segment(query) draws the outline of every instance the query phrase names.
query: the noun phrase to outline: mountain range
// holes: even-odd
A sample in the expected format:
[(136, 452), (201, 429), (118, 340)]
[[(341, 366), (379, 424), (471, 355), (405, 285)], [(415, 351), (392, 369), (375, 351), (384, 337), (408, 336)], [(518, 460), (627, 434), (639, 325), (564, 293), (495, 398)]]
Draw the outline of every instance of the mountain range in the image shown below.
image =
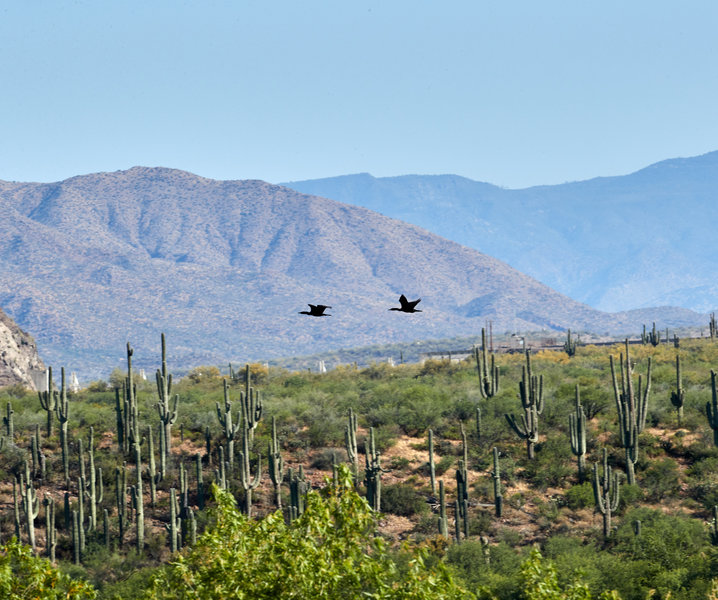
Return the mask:
[[(608, 314), (573, 300), (489, 255), (377, 212), (260, 181), (218, 181), (167, 168), (136, 167), (125, 171), (78, 176), (56, 183), (0, 182), (0, 306), (24, 329), (33, 334), (45, 364), (77, 371), (80, 380), (107, 375), (112, 367), (122, 365), (127, 340), (135, 347), (134, 364), (151, 370), (159, 365), (160, 332), (167, 333), (169, 362), (173, 368), (268, 359), (336, 348), (478, 333), (488, 318), (496, 330), (572, 329), (635, 334), (641, 325), (656, 319), (661, 327), (700, 324), (705, 317), (687, 310), (669, 309)], [(403, 292), (412, 300), (420, 297), (422, 313), (406, 314), (389, 311)], [(309, 303), (330, 304), (332, 317), (316, 318), (298, 314)]]
[(436, 234), (495, 257), (564, 294), (600, 310), (613, 311), (669, 305), (705, 312), (718, 308), (718, 253), (714, 230), (718, 217), (718, 151), (695, 157), (671, 159), (657, 163), (629, 175), (521, 189), (507, 189), (453, 175), (411, 175), (376, 179), (367, 173), (281, 184), (293, 189), (372, 209), (394, 218), (426, 228)]

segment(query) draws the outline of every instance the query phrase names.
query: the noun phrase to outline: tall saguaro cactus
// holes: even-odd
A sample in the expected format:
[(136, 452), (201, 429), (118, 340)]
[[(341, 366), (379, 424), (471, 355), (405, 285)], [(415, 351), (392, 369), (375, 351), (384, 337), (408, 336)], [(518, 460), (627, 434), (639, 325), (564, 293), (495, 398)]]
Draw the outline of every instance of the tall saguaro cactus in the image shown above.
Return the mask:
[(46, 556), (51, 562), (55, 562), (55, 556), (57, 544), (57, 532), (55, 522), (55, 504), (53, 498), (46, 494), (43, 500), (43, 504), (45, 508), (46, 534), (46, 549), (45, 547)]
[(577, 383), (575, 390), (575, 412), (569, 415), (569, 428), (571, 451), (577, 457), (578, 465), (578, 476), (579, 484), (583, 482), (585, 478), (586, 433), (586, 417), (580, 402), (579, 387)]
[(495, 514), (499, 519), (502, 515), (503, 499), (501, 489), (500, 475), (499, 454), (498, 447), (493, 447), (493, 470), (491, 474), (494, 482), (494, 492)]
[(468, 504), (468, 450), (466, 434), (462, 423), (460, 429), (462, 437), (463, 457), (459, 462), (455, 475), (457, 486), (456, 491), (458, 503), (459, 514), (461, 518), (465, 518), (464, 512)]
[(275, 498), (275, 504), (277, 508), (281, 510), (282, 506), (281, 497), (281, 484), (283, 480), (284, 460), (281, 454), (280, 447), (277, 439), (276, 424), (274, 415), (272, 418), (272, 436), (268, 443), (268, 463), (270, 478), (274, 486)]
[(55, 411), (60, 427), (60, 441), (62, 453), (63, 470), (66, 486), (69, 485), (69, 461), (68, 438), (68, 432), (69, 404), (67, 393), (64, 366), (61, 369), (61, 387), (56, 401)]
[(543, 389), (543, 376), (533, 375), (531, 366), (530, 351), (526, 350), (526, 364), (522, 369), (522, 379), (519, 383), (519, 395), (524, 413), (521, 417), (521, 425), (518, 424), (514, 415), (505, 414), (506, 420), (519, 437), (526, 440), (528, 459), (535, 459), (535, 445), (538, 441), (538, 417), (544, 410)]
[(8, 401), (6, 405), (6, 415), (3, 419), (3, 423), (5, 427), (6, 435), (11, 443), (14, 441), (14, 423), (13, 418), (14, 410), (10, 401)]
[(38, 391), (38, 395), (41, 406), (47, 413), (47, 426), (46, 431), (49, 438), (52, 434), (53, 413), (54, 414), (57, 401), (57, 393), (53, 391), (52, 371), (52, 367), (48, 367), (47, 376), (47, 390), (42, 391)]
[(446, 512), (446, 506), (444, 484), (443, 480), (439, 480), (439, 508), (438, 529), (441, 536), (448, 538), (448, 520)]
[(223, 382), (224, 388), (224, 405), (222, 409), (217, 401), (216, 408), (217, 417), (222, 427), (227, 444), (228, 461), (232, 466), (234, 461), (234, 442), (242, 424), (241, 419), (241, 415), (234, 419), (231, 411), (232, 407), (232, 402), (230, 401), (228, 384), (226, 378)]
[(614, 473), (608, 464), (607, 453), (605, 447), (603, 450), (603, 476), (599, 477), (598, 463), (594, 463), (593, 489), (597, 508), (603, 516), (603, 531), (604, 537), (609, 538), (611, 531), (611, 523), (612, 515), (618, 508), (620, 497), (620, 476), (618, 472)]
[(482, 338), (481, 353), (478, 348), (474, 348), (474, 356), (476, 361), (478, 374), (480, 382), (479, 388), (482, 398), (486, 399), (494, 397), (499, 392), (499, 367), (495, 365), (495, 355), (491, 353), (489, 362), (487, 351), (486, 335), (485, 328), (482, 328)]
[(356, 415), (350, 407), (348, 418), (348, 422), (345, 431), (345, 445), (348, 458), (352, 465), (352, 469), (355, 485), (358, 485), (359, 471), (359, 464), (357, 438), (357, 431), (358, 425)]
[(639, 435), (643, 430), (645, 426), (649, 393), (651, 384), (651, 358), (648, 357), (645, 390), (643, 384), (642, 376), (639, 375), (637, 393), (634, 389), (633, 378), (633, 367), (630, 360), (628, 339), (625, 339), (625, 363), (621, 353), (620, 358), (620, 374), (621, 384), (620, 389), (617, 380), (613, 357), (609, 357), (615, 399), (618, 416), (619, 433), (621, 443), (625, 450), (626, 461), (627, 483), (631, 485), (635, 484), (635, 464), (638, 458), (639, 442)]
[[(660, 332), (656, 327), (655, 322), (653, 322), (652, 329), (650, 333), (649, 331), (648, 337), (648, 341), (655, 347), (660, 344), (661, 337)], [(666, 338), (667, 340), (667, 335)]]
[(126, 466), (123, 464), (122, 468), (116, 466), (116, 484), (115, 493), (116, 505), (118, 517), (119, 546), (122, 547), (124, 540), (124, 536), (126, 529), (129, 524), (129, 517), (127, 514), (127, 501), (126, 497), (127, 489), (127, 479)]
[(252, 445), (254, 437), (254, 432), (262, 416), (263, 408), (260, 392), (254, 389), (250, 384), (251, 376), (249, 363), (245, 368), (245, 391), (240, 393), (242, 427), (248, 430), (249, 441)]
[(372, 508), (376, 511), (380, 511), (381, 501), (381, 474), (383, 470), (380, 464), (380, 454), (376, 449), (375, 445), (374, 428), (370, 428), (370, 436), (368, 441), (365, 440), (365, 484), (367, 492), (367, 501)]
[(95, 468), (94, 457), (94, 428), (90, 426), (90, 435), (88, 443), (89, 469), (89, 479), (86, 484), (85, 495), (89, 502), (90, 513), (89, 530), (95, 530), (97, 523), (97, 506), (103, 501), (103, 491), (102, 472), (101, 468)]
[(671, 392), (671, 403), (676, 408), (678, 425), (682, 426), (683, 409), (685, 398), (685, 390), (682, 386), (680, 355), (676, 353), (676, 390)]
[(428, 447), (429, 459), (430, 479), (432, 494), (436, 492), (436, 474), (434, 452), (434, 445), (433, 430), (429, 428), (428, 435)]
[(575, 356), (578, 345), (578, 340), (571, 337), (571, 329), (567, 329), (567, 338), (564, 343), (563, 348), (569, 357)]
[(250, 470), (250, 459), (249, 452), (250, 448), (249, 443), (250, 433), (247, 428), (242, 428), (242, 437), (241, 435), (242, 450), (239, 454), (239, 465), (240, 483), (245, 493), (245, 513), (248, 517), (251, 516), (252, 502), (252, 491), (259, 486), (261, 479), (261, 454), (257, 454), (257, 464), (255, 476), (252, 478)]
[(305, 497), (309, 487), (304, 474), (303, 467), (300, 463), (297, 475), (290, 467), (288, 471), (288, 477), (290, 488), (290, 504), (288, 512), (288, 521), (290, 522), (297, 518), (303, 514), (305, 505)]
[(28, 537), (28, 542), (34, 551), (36, 548), (34, 521), (37, 517), (39, 512), (39, 502), (36, 491), (31, 481), (25, 481), (21, 475), (20, 484), (20, 490), (22, 501), (23, 510), (26, 517), (26, 529)]
[(716, 372), (711, 369), (711, 380), (712, 400), (706, 403), (706, 414), (709, 425), (713, 430), (714, 436), (714, 445), (718, 447), (718, 395), (716, 385)]
[[(165, 334), (161, 333), (161, 346), (162, 362), (161, 369), (156, 370), (156, 383), (159, 400), (156, 406), (162, 425), (160, 446), (162, 450), (164, 460), (166, 461), (170, 454), (171, 444), (171, 431), (172, 425), (176, 422), (178, 414), (178, 409), (179, 395), (175, 395), (174, 401), (170, 407), (172, 380), (172, 376), (167, 370), (166, 353)], [(162, 476), (165, 474), (163, 469)]]

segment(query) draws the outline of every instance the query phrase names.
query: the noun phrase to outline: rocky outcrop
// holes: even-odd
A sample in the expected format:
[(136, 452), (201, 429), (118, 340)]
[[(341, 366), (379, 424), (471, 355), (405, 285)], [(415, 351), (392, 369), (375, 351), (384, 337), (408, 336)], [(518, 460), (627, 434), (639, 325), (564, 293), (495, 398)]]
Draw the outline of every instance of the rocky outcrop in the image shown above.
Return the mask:
[(32, 337), (21, 329), (0, 308), (0, 387), (20, 384), (33, 390), (37, 389), (38, 385), (42, 380), (45, 367), (38, 354), (36, 345)]

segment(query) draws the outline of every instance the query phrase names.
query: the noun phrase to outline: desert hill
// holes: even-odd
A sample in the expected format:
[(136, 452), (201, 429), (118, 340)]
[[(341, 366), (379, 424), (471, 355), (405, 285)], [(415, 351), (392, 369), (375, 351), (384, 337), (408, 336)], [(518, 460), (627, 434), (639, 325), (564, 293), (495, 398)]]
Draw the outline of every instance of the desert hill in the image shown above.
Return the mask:
[(566, 295), (601, 310), (612, 311), (670, 305), (705, 312), (718, 308), (718, 272), (712, 223), (718, 220), (718, 205), (715, 200), (718, 183), (718, 151), (699, 156), (662, 161), (628, 175), (513, 190), (452, 175), (410, 175), (377, 179), (367, 173), (284, 184), (293, 189), (368, 208), (416, 225), (500, 259)]
[[(103, 374), (122, 359), (126, 340), (134, 344), (136, 366), (157, 367), (160, 331), (167, 332), (173, 367), (180, 368), (314, 352), (322, 349), (474, 333), (490, 318), (496, 329), (584, 329), (616, 332), (637, 331), (647, 315), (606, 314), (574, 301), (492, 257), (376, 212), (259, 181), (216, 181), (173, 169), (136, 167), (129, 170), (80, 176), (51, 184), (0, 182), (0, 203), (4, 217), (0, 224), (0, 304), (21, 326), (34, 334), (46, 363), (75, 370), (81, 380)], [(692, 325), (704, 318), (686, 310), (650, 314), (664, 326)], [(401, 293), (421, 299), (421, 314), (407, 315), (388, 311)], [(296, 314), (310, 302), (332, 305), (331, 318), (316, 319)]]

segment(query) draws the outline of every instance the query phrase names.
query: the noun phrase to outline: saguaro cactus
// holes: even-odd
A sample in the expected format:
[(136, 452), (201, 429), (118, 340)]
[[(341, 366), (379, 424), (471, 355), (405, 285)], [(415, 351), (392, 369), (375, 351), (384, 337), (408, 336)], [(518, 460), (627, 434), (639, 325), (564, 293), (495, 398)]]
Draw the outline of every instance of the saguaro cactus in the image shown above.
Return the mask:
[(204, 493), (205, 489), (202, 472), (202, 459), (201, 454), (197, 453), (195, 455), (195, 465), (197, 488), (197, 504), (200, 510), (204, 509), (205, 501), (205, 497)]
[(634, 393), (633, 376), (633, 368), (630, 361), (628, 340), (626, 338), (625, 343), (626, 358), (624, 362), (622, 353), (620, 359), (621, 388), (619, 388), (616, 375), (613, 356), (609, 357), (615, 399), (618, 416), (619, 431), (621, 443), (625, 450), (626, 461), (627, 483), (631, 485), (635, 484), (635, 463), (637, 462), (639, 445), (639, 435), (643, 430), (645, 426), (647, 406), (651, 383), (651, 358), (648, 357), (645, 390), (640, 374), (638, 380), (638, 392)]
[(139, 552), (143, 551), (144, 547), (144, 504), (142, 478), (142, 464), (141, 453), (139, 444), (135, 444), (136, 472), (136, 483), (132, 488), (132, 496), (133, 506), (135, 510), (136, 518), (136, 545)]
[(257, 454), (257, 465), (254, 478), (252, 478), (250, 468), (249, 443), (250, 433), (248, 429), (242, 427), (242, 450), (239, 454), (239, 465), (240, 483), (245, 493), (245, 513), (248, 517), (251, 516), (252, 500), (252, 491), (258, 487), (261, 480), (261, 454)]
[(718, 546), (718, 506), (714, 505), (712, 509), (712, 519), (710, 523), (710, 528), (709, 532), (712, 545), (714, 546)]
[(375, 449), (374, 427), (370, 428), (370, 436), (369, 441), (365, 441), (365, 485), (367, 492), (367, 501), (372, 508), (376, 511), (380, 511), (381, 501), (381, 474), (383, 470), (380, 464), (380, 453)]
[(48, 367), (47, 381), (48, 389), (43, 391), (39, 391), (38, 395), (41, 406), (47, 413), (47, 427), (46, 431), (49, 438), (52, 434), (53, 413), (54, 414), (57, 401), (57, 393), (53, 391), (52, 371), (52, 367)]
[(608, 464), (607, 453), (605, 447), (603, 450), (603, 476), (599, 478), (598, 463), (594, 463), (594, 470), (593, 487), (596, 504), (598, 510), (603, 516), (603, 533), (605, 538), (610, 537), (612, 513), (616, 511), (618, 507), (620, 499), (620, 477), (619, 473), (614, 473)]
[(538, 441), (538, 417), (544, 410), (543, 389), (543, 376), (532, 375), (530, 352), (526, 349), (526, 365), (522, 369), (522, 380), (519, 384), (519, 396), (524, 412), (521, 417), (522, 425), (518, 424), (513, 414), (505, 414), (506, 420), (519, 437), (526, 440), (528, 458), (532, 460), (535, 456), (534, 446)]
[(435, 468), (434, 447), (433, 430), (429, 428), (428, 437), (429, 466), (430, 470), (430, 480), (431, 484), (432, 494), (436, 492), (436, 475)]
[(13, 478), (13, 507), (14, 521), (15, 537), (20, 541), (21, 530), (20, 507), (21, 500), (18, 500), (18, 489), (22, 490), (22, 481), (17, 478)]
[(575, 356), (578, 344), (578, 340), (571, 338), (571, 329), (567, 329), (567, 338), (564, 343), (563, 348), (569, 357)]
[(499, 368), (495, 364), (495, 356), (492, 352), (490, 358), (490, 364), (488, 360), (485, 328), (482, 328), (482, 337), (481, 352), (478, 348), (474, 348), (474, 352), (480, 384), (479, 388), (482, 397), (486, 399), (494, 397), (499, 392)]
[(586, 416), (580, 403), (579, 386), (575, 386), (575, 412), (569, 415), (569, 429), (571, 449), (572, 453), (577, 457), (578, 465), (578, 479), (580, 483), (584, 481), (585, 477), (586, 432)]
[(711, 378), (712, 400), (706, 403), (706, 414), (708, 423), (713, 430), (714, 436), (714, 445), (718, 447), (718, 395), (716, 387), (716, 372), (711, 369)]
[(303, 514), (305, 505), (305, 496), (310, 486), (306, 481), (302, 465), (300, 465), (296, 475), (291, 467), (288, 471), (288, 477), (290, 485), (290, 505), (288, 513), (288, 520), (290, 522)]
[(101, 468), (95, 468), (94, 455), (94, 428), (90, 426), (90, 434), (88, 444), (89, 470), (89, 479), (85, 493), (89, 501), (90, 511), (90, 517), (89, 530), (95, 530), (97, 523), (97, 506), (103, 501), (103, 491), (102, 472)]
[(130, 521), (127, 511), (127, 473), (125, 463), (121, 468), (116, 466), (116, 502), (118, 517), (119, 545), (122, 548), (125, 533)]
[(43, 500), (43, 504), (45, 508), (46, 534), (46, 546), (45, 550), (46, 556), (51, 562), (55, 562), (55, 556), (57, 544), (57, 532), (55, 522), (55, 504), (53, 498), (46, 494)]
[[(156, 464), (154, 450), (154, 440), (152, 430), (152, 426), (148, 424), (147, 429), (148, 453), (148, 477), (150, 485), (150, 495), (151, 507), (154, 508), (157, 500), (157, 484), (161, 481), (162, 477), (161, 473), (157, 473), (156, 468)], [(162, 438), (162, 427), (160, 427), (160, 438)]]
[(169, 523), (165, 526), (169, 534), (170, 552), (175, 553), (179, 548), (179, 541), (181, 522), (178, 513), (178, 503), (175, 488), (170, 488), (170, 514)]
[(28, 537), (28, 542), (35, 552), (36, 546), (34, 524), (34, 519), (39, 515), (39, 503), (37, 495), (31, 481), (24, 481), (21, 475), (20, 484), (20, 490), (22, 501), (23, 510), (26, 517), (26, 529)]
[(463, 459), (459, 460), (458, 466), (455, 477), (457, 485), (456, 492), (460, 517), (465, 518), (464, 510), (468, 505), (468, 489), (468, 451), (466, 434), (462, 423), (460, 427), (463, 444)]
[(275, 498), (275, 504), (277, 508), (281, 510), (282, 506), (281, 497), (281, 484), (283, 480), (284, 460), (282, 456), (277, 438), (276, 425), (275, 417), (273, 415), (272, 420), (272, 436), (268, 443), (268, 461), (270, 478), (274, 486)]
[(3, 423), (5, 427), (6, 435), (11, 442), (15, 441), (14, 440), (14, 425), (13, 418), (14, 410), (10, 401), (8, 401), (6, 405), (6, 415), (3, 419)]
[(353, 471), (355, 485), (357, 485), (359, 476), (359, 461), (358, 454), (357, 437), (356, 437), (358, 425), (356, 415), (350, 407), (347, 425), (345, 429), (345, 445), (348, 458), (352, 465), (352, 473)]
[(501, 489), (500, 475), (499, 454), (498, 447), (493, 447), (493, 470), (491, 474), (493, 478), (494, 486), (494, 492), (495, 514), (499, 519), (502, 515), (503, 499)]
[(681, 427), (683, 415), (683, 409), (685, 398), (685, 390), (682, 386), (681, 376), (680, 355), (676, 354), (676, 390), (671, 392), (671, 403), (676, 408), (678, 425)]
[(655, 323), (653, 321), (652, 329), (648, 336), (648, 341), (655, 347), (660, 344), (661, 337), (660, 330), (657, 330)]
[(446, 512), (446, 508), (444, 484), (443, 480), (439, 480), (439, 511), (438, 526), (439, 534), (448, 539), (448, 520)]
[(72, 510), (72, 531), (71, 535), (72, 539), (73, 555), (73, 563), (79, 566), (81, 558), (81, 541), (80, 535), (81, 525), (79, 519), (78, 511)]
[(229, 397), (229, 390), (226, 378), (223, 382), (224, 388), (224, 405), (222, 409), (217, 401), (216, 406), (216, 411), (218, 420), (222, 426), (224, 435), (227, 443), (227, 451), (229, 464), (233, 466), (234, 458), (234, 441), (239, 431), (242, 424), (241, 415), (235, 421), (231, 412), (232, 404)]
[(61, 369), (61, 387), (56, 402), (55, 411), (60, 427), (60, 441), (62, 453), (63, 470), (66, 486), (69, 485), (69, 461), (68, 438), (68, 432), (69, 404), (67, 393), (64, 366)]
[(174, 402), (170, 408), (170, 404), (172, 381), (172, 375), (167, 372), (165, 334), (161, 333), (161, 346), (162, 362), (161, 369), (156, 370), (156, 383), (159, 400), (156, 406), (162, 425), (161, 433), (162, 439), (160, 444), (163, 449), (163, 455), (165, 460), (169, 457), (171, 446), (171, 431), (172, 425), (177, 421), (178, 409), (179, 395), (175, 395)]
[(248, 430), (250, 444), (253, 444), (254, 432), (262, 416), (263, 408), (260, 392), (250, 386), (250, 381), (251, 377), (249, 364), (245, 368), (245, 390), (240, 395), (242, 423), (242, 427)]

